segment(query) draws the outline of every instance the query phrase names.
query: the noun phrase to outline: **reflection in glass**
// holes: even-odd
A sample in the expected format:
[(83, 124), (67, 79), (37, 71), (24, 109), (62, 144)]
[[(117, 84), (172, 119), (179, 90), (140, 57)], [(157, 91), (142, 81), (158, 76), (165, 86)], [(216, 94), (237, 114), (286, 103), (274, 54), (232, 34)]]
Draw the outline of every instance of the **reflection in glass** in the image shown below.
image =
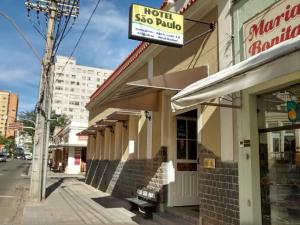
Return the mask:
[(177, 159), (186, 159), (186, 140), (177, 140)]
[(296, 85), (286, 89), (258, 97), (258, 125), (260, 129), (260, 165), (261, 187), (261, 196), (263, 223), (265, 225), (300, 224), (300, 135), (299, 122), (293, 122), (289, 121), (287, 111), (287, 101), (292, 101), (300, 102), (300, 85)]
[(188, 139), (192, 139), (196, 140), (197, 138), (197, 125), (196, 121), (188, 121)]
[(186, 138), (186, 120), (184, 120), (178, 119), (177, 122), (177, 138)]
[(188, 159), (192, 160), (196, 160), (197, 158), (197, 141), (193, 140), (189, 140), (188, 143)]

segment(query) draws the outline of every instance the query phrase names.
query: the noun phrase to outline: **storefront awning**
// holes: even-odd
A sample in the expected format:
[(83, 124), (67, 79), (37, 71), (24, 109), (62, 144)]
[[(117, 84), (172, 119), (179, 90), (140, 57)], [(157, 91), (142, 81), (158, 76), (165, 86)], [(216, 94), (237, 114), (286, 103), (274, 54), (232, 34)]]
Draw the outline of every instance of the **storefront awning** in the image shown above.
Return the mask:
[(249, 58), (246, 60), (206, 78), (200, 80), (188, 86), (171, 98), (171, 103), (173, 111), (179, 110), (184, 108), (203, 103), (212, 99), (227, 95), (231, 93), (237, 92), (250, 87), (282, 76), (300, 71), (300, 51), (299, 53), (300, 45), (300, 35), (298, 37), (287, 41), (261, 53)]

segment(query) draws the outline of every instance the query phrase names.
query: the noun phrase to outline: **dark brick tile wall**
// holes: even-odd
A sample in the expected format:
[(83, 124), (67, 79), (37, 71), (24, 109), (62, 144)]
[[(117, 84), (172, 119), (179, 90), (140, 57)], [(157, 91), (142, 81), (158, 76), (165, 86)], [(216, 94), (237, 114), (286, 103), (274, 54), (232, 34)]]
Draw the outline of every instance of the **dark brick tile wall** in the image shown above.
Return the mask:
[(136, 188), (146, 187), (159, 193), (161, 203), (166, 202), (166, 186), (164, 186), (164, 164), (167, 160), (167, 149), (163, 147), (153, 159), (146, 160), (132, 160), (124, 161), (116, 160), (112, 161), (106, 160), (91, 160), (87, 162), (87, 173), (86, 183), (100, 190), (111, 194), (114, 196), (122, 198), (132, 197), (136, 196)]
[[(239, 203), (238, 170), (238, 164), (234, 162), (223, 162), (211, 152), (207, 150), (200, 146), (199, 154), (200, 152), (199, 179), (200, 209), (200, 216), (202, 219), (202, 225), (239, 225)], [(216, 162), (216, 169), (209, 169), (203, 168), (203, 158), (215, 158)]]

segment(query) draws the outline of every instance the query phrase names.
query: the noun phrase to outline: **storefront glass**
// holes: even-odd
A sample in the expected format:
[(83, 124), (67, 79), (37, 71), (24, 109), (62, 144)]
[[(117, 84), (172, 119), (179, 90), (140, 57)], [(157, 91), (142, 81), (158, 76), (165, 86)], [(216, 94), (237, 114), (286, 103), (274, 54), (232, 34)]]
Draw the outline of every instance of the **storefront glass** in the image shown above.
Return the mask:
[(280, 225), (283, 224), (300, 224), (300, 145), (299, 141), (300, 137), (300, 124), (299, 117), (300, 103), (300, 85), (295, 85), (285, 89), (257, 97), (258, 107), (258, 121), (260, 140), (260, 164), (262, 209), (263, 221), (263, 225), (272, 224)]

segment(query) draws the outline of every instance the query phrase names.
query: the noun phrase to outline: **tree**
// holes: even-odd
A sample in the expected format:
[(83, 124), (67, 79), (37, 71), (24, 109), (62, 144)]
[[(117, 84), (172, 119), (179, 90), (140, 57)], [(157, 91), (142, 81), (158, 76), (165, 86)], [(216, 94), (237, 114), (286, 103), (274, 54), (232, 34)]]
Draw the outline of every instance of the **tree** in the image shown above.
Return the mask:
[[(51, 136), (52, 138), (55, 127), (58, 126), (62, 127), (66, 125), (69, 121), (67, 115), (58, 115), (53, 112), (51, 113), (50, 130), (50, 138)], [(25, 112), (21, 112), (19, 116), (19, 120), (24, 124), (24, 127), (32, 127), (34, 126), (32, 122), (28, 121), (29, 120), (36, 122), (36, 112), (34, 111), (27, 111)], [(28, 129), (24, 128), (23, 132), (24, 132), (29, 135), (32, 139), (33, 141), (35, 129)]]
[(54, 132), (55, 127), (63, 127), (68, 124), (70, 120), (69, 119), (67, 116), (68, 115), (62, 114), (64, 115), (58, 115), (52, 112), (51, 120), (50, 125), (50, 137), (52, 137)]
[(12, 137), (7, 138), (3, 136), (0, 135), (0, 145), (5, 146), (3, 147), (7, 150), (5, 151), (8, 151), (10, 155), (15, 151), (15, 145), (14, 138)]

